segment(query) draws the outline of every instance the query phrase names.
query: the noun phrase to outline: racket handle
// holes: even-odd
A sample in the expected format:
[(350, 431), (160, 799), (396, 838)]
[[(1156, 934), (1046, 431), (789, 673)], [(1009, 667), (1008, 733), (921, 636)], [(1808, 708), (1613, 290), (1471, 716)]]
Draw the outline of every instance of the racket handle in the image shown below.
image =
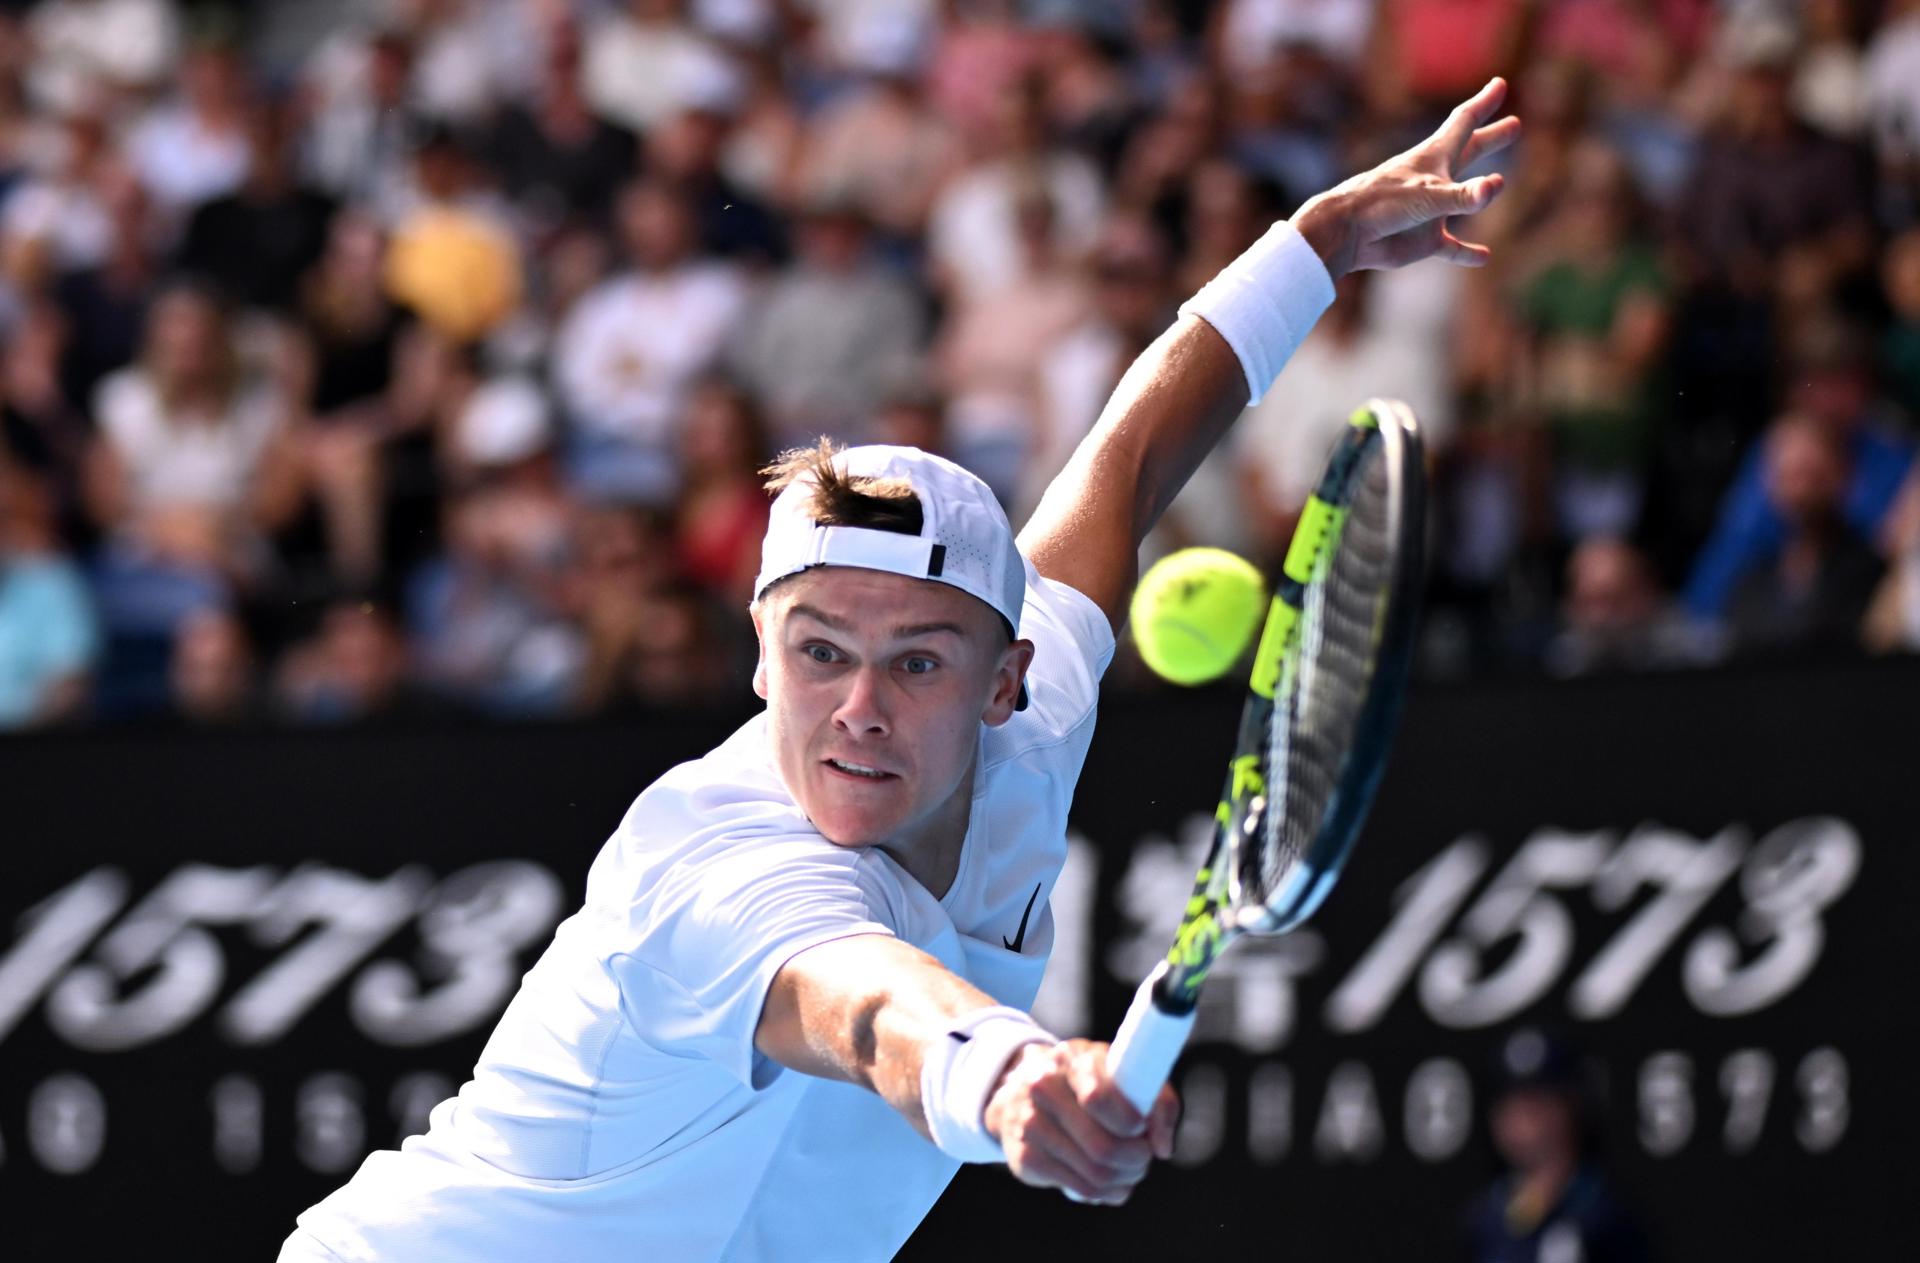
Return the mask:
[(1109, 1049), (1107, 1069), (1116, 1084), (1141, 1113), (1147, 1114), (1169, 1076), (1193, 1028), (1195, 1013), (1171, 1014), (1160, 1008), (1155, 999), (1156, 986), (1167, 967), (1164, 961), (1141, 984)]

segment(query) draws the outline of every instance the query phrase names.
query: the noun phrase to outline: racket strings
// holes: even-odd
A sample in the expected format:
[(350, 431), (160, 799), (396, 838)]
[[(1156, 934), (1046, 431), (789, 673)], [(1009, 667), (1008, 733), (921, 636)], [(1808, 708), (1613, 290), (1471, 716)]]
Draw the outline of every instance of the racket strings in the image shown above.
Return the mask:
[(1269, 732), (1267, 781), (1272, 799), (1241, 871), (1243, 899), (1269, 904), (1314, 841), (1329, 811), (1372, 679), (1380, 616), (1394, 572), (1394, 527), (1389, 465), (1378, 442), (1370, 444), (1352, 475), (1344, 527), (1332, 549), (1319, 560), (1302, 608), (1299, 650), (1283, 673)]

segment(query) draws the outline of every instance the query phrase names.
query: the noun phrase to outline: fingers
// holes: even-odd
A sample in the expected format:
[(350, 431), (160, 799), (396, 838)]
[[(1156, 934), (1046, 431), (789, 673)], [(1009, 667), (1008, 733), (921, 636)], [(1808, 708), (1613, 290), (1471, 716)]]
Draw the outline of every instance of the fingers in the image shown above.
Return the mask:
[(1182, 1110), (1178, 1095), (1171, 1085), (1164, 1085), (1151, 1111), (1148, 1126), (1149, 1143), (1155, 1156), (1162, 1160), (1170, 1159), (1173, 1154), (1175, 1138)]
[(1025, 1066), (1003, 1089), (1011, 1094), (1001, 1103), (999, 1135), (1012, 1173), (1027, 1183), (1062, 1188), (1079, 1200), (1119, 1205), (1145, 1175), (1154, 1155), (1171, 1153), (1171, 1127), (1178, 1110), (1167, 1091), (1156, 1105), (1157, 1122), (1140, 1114), (1105, 1073), (1106, 1045), (1077, 1040), (1057, 1045)]
[(1434, 251), (1435, 256), (1457, 265), (1471, 267), (1485, 266), (1491, 259), (1491, 251), (1487, 246), (1478, 243), (1464, 242), (1443, 229), (1441, 233), (1439, 247)]
[(1473, 214), (1483, 209), (1496, 198), (1504, 186), (1504, 178), (1497, 173), (1472, 179), (1455, 186), (1452, 191), (1457, 207), (1452, 214)]
[(1473, 132), (1456, 160), (1458, 169), (1466, 170), (1482, 159), (1501, 152), (1511, 145), (1521, 135), (1522, 125), (1519, 117), (1510, 115)]
[(1454, 162), (1458, 162), (1477, 129), (1493, 118), (1505, 98), (1508, 84), (1497, 76), (1472, 97), (1458, 105), (1428, 143), (1441, 148)]

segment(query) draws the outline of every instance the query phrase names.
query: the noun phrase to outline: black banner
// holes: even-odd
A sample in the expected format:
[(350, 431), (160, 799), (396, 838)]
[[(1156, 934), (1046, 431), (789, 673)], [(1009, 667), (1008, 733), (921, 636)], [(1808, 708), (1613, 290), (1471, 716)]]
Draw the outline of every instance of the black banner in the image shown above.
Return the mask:
[[(1297, 1260), (1455, 1258), (1463, 1209), (1492, 1176), (1483, 1072), (1516, 1024), (1541, 1023), (1589, 1053), (1603, 1074), (1605, 1153), (1616, 1184), (1667, 1260), (1920, 1257), (1920, 1235), (1904, 1213), (1920, 1094), (1909, 1074), (1920, 1004), (1908, 975), (1920, 934), (1900, 898), (1916, 881), (1909, 771), (1920, 664), (1904, 662), (1781, 674), (1733, 674), (1426, 691), (1415, 696), (1376, 810), (1345, 879), (1313, 924), (1285, 939), (1240, 945), (1214, 974), (1180, 1081), (1189, 1107), (1177, 1157), (1120, 1210), (1075, 1207), (988, 1169), (965, 1170), (903, 1257), (969, 1259), (1055, 1244), (1115, 1259), (1268, 1253)], [(460, 1083), (520, 975), (580, 897), (587, 864), (639, 787), (726, 734), (738, 714), (620, 726), (224, 734), (82, 733), (0, 742), (6, 880), (0, 891), (0, 1184), (10, 1258), (118, 1258), (152, 1249), (206, 1259), (268, 1259), (297, 1212), (343, 1180), (368, 1148), (392, 1146)], [(1072, 862), (1054, 897), (1059, 942), (1038, 1011), (1057, 1030), (1110, 1034), (1138, 977), (1165, 948), (1203, 843), (1236, 702), (1226, 691), (1109, 705), (1077, 798)]]

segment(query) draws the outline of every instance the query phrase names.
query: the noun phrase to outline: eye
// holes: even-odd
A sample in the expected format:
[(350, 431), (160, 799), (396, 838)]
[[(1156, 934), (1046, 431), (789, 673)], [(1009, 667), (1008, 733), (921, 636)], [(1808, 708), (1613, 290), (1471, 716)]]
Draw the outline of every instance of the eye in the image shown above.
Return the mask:
[(931, 658), (916, 655), (906, 658), (903, 663), (903, 668), (909, 675), (923, 675), (931, 672), (936, 669), (938, 664)]
[(835, 654), (830, 647), (816, 642), (802, 646), (802, 652), (813, 661), (822, 664), (831, 664), (835, 659)]

